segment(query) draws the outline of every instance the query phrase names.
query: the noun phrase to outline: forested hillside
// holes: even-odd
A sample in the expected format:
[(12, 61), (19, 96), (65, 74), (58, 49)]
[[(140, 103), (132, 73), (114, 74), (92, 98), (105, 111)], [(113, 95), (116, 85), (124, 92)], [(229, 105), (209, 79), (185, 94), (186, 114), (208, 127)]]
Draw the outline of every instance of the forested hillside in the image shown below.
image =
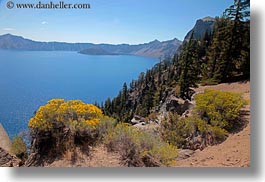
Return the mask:
[(250, 78), (250, 1), (246, 0), (237, 0), (235, 3), (225, 10), (222, 16), (216, 17), (212, 32), (207, 27), (202, 38), (198, 39), (194, 36), (194, 31), (190, 33), (189, 39), (185, 41), (171, 60), (163, 60), (145, 73), (141, 73), (138, 79), (132, 81), (128, 86), (125, 82), (118, 96), (113, 99), (107, 99), (102, 108), (105, 114), (112, 116), (120, 121), (129, 122), (136, 115), (146, 117), (152, 113), (157, 113), (169, 95), (173, 95), (179, 98), (190, 100), (194, 93), (192, 88), (196, 88), (199, 84), (215, 84), (239, 80), (246, 80)]

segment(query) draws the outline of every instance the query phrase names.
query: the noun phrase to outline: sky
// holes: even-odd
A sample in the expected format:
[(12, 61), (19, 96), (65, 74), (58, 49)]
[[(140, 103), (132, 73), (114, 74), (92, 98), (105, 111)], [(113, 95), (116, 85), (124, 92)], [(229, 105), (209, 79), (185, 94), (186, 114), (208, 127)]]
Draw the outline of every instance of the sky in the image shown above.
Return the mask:
[[(8, 9), (5, 4), (11, 0), (0, 0), (0, 35), (8, 33), (39, 41), (81, 42), (104, 43), (118, 44), (123, 43), (133, 44), (146, 43), (156, 39), (161, 41), (170, 40), (174, 38), (183, 40), (188, 31), (193, 27), (197, 19), (203, 18), (207, 16), (220, 16), (226, 8), (233, 4), (233, 0), (141, 0), (64, 0), (65, 3), (88, 3), (92, 7), (89, 9), (51, 9), (47, 10), (41, 9), (16, 9), (18, 8)], [(13, 0), (14, 3), (38, 3), (38, 0)], [(41, 0), (42, 3), (52, 2), (57, 3), (62, 0)]]

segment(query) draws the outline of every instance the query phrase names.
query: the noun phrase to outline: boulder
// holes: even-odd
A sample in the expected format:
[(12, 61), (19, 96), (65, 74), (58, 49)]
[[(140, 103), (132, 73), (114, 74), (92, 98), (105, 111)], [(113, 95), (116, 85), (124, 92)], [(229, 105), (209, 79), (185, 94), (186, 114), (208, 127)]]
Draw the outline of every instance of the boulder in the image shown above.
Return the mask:
[(183, 149), (179, 151), (178, 154), (177, 161), (189, 158), (190, 157), (195, 153), (195, 151), (187, 149)]
[(194, 107), (192, 103), (188, 100), (184, 100), (176, 97), (172, 95), (168, 97), (167, 98), (162, 106), (161, 105), (160, 113), (172, 112), (176, 112), (180, 115), (182, 115), (186, 110), (190, 110)]
[(146, 121), (145, 120), (143, 117), (135, 115), (131, 121), (131, 124), (134, 125), (139, 124)]
[(143, 122), (133, 125), (133, 127), (140, 128), (145, 128), (146, 124), (145, 122)]

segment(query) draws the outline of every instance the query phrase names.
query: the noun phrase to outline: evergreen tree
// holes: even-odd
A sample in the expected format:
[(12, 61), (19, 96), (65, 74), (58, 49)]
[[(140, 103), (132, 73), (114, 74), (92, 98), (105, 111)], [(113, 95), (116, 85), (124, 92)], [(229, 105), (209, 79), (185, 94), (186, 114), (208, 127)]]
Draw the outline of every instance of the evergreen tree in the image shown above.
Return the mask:
[(203, 70), (208, 73), (208, 78), (213, 80), (213, 82), (218, 82), (216, 83), (222, 82), (225, 76), (224, 77), (225, 68), (226, 70), (228, 64), (230, 64), (228, 54), (230, 46), (229, 45), (230, 34), (230, 30), (228, 29), (230, 21), (224, 18), (218, 18), (217, 20), (216, 18), (215, 30), (212, 42), (206, 52), (208, 62), (207, 69), (208, 70)]
[(198, 59), (199, 61), (198, 54), (198, 41), (194, 39), (193, 38), (194, 33), (192, 33), (192, 34), (188, 42), (187, 42), (183, 45), (183, 49), (180, 56), (181, 72), (179, 81), (180, 89), (180, 96), (183, 98), (190, 98), (191, 94), (191, 87), (197, 87), (197, 84), (199, 73), (200, 68), (198, 64)]
[(126, 104), (128, 97), (128, 90), (126, 82), (123, 84), (122, 94), (121, 95), (122, 99), (121, 97), (122, 102), (122, 106), (126, 106)]
[(103, 110), (105, 115), (112, 115), (113, 111), (112, 103), (110, 98), (107, 98), (107, 100), (105, 102)]
[[(250, 39), (245, 39), (245, 31), (249, 31), (249, 29), (246, 29), (245, 24), (246, 21), (249, 21), (250, 17), (250, 0), (234, 0), (234, 4), (224, 11), (224, 16), (227, 18), (231, 20), (231, 32), (229, 46), (227, 63), (223, 73), (223, 81), (227, 80), (226, 79), (226, 76), (232, 71), (231, 69), (231, 65), (233, 65), (235, 70), (236, 69), (238, 68), (237, 65), (245, 65), (244, 61), (249, 61), (248, 59), (248, 55), (246, 55), (246, 59), (239, 59), (242, 58), (241, 50), (245, 48), (241, 47), (243, 46), (245, 41)], [(249, 42), (246, 43), (249, 45)]]

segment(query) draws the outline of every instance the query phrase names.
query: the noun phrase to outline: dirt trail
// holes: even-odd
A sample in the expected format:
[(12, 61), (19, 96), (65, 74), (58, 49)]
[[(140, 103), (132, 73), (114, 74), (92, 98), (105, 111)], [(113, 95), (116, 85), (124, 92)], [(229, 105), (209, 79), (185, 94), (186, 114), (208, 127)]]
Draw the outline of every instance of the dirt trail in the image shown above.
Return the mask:
[(107, 153), (107, 149), (102, 145), (100, 145), (93, 148), (92, 149), (90, 156), (84, 155), (79, 152), (78, 151), (78, 156), (76, 162), (74, 163), (71, 162), (71, 154), (64, 154), (66, 155), (62, 158), (64, 159), (58, 160), (56, 161), (51, 164), (50, 164), (45, 167), (123, 167), (122, 163), (121, 165), (120, 155), (116, 153), (108, 152)]
[[(250, 102), (248, 102), (248, 105), (243, 109), (245, 114), (243, 118), (248, 121), (245, 128), (241, 131), (234, 134), (230, 134), (226, 141), (218, 145), (208, 147), (202, 151), (196, 151), (190, 158), (178, 161), (177, 167), (250, 167), (250, 131), (251, 133), (250, 126)], [(234, 92), (242, 93), (242, 95), (247, 101), (250, 101), (250, 84), (249, 82), (240, 83), (236, 83), (226, 84), (222, 84), (214, 86), (202, 86), (196, 89), (196, 91), (202, 91), (206, 89), (211, 89)]]

